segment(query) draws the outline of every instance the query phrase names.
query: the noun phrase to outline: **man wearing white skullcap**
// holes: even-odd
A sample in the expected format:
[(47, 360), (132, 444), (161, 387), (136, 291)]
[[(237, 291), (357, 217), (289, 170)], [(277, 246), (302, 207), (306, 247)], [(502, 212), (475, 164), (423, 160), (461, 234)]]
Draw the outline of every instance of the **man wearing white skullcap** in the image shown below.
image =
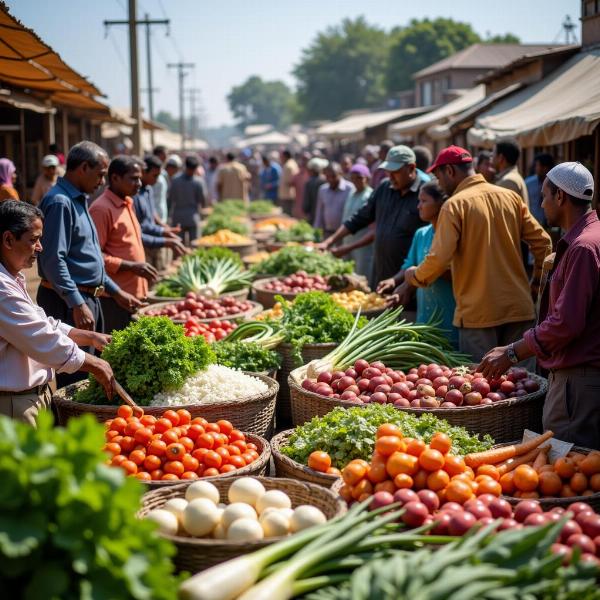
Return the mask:
[(592, 207), (594, 180), (588, 169), (578, 162), (568, 162), (557, 165), (549, 171), (542, 187), (542, 206), (549, 225), (560, 227), (565, 233), (557, 244), (554, 263), (541, 298), (538, 325), (525, 333), (523, 339), (507, 347), (493, 349), (484, 358), (478, 369), (487, 377), (498, 377), (513, 364), (535, 355), (540, 365), (549, 371), (549, 387), (543, 410), (543, 428), (554, 432), (556, 438), (584, 447), (600, 449), (600, 222), (596, 211)]

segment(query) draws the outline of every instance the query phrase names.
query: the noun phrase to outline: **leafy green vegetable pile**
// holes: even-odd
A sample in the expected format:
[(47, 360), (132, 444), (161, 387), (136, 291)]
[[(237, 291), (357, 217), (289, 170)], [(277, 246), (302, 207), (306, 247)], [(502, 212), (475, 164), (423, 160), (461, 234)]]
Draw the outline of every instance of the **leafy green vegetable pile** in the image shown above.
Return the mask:
[(262, 199), (251, 201), (248, 207), (248, 212), (252, 215), (268, 215), (274, 212), (275, 207), (274, 203), (268, 200)]
[(296, 428), (288, 440), (288, 445), (281, 449), (282, 453), (303, 464), (307, 464), (308, 456), (315, 450), (325, 451), (330, 454), (333, 466), (342, 469), (351, 459), (360, 458), (367, 460), (371, 457), (374, 447), (377, 429), (381, 424), (390, 423), (399, 426), (404, 436), (418, 438), (428, 443), (433, 435), (439, 431), (448, 434), (452, 440), (452, 452), (460, 456), (492, 448), (494, 441), (487, 433), (481, 440), (477, 435), (471, 435), (462, 427), (454, 426), (430, 413), (424, 413), (420, 418), (389, 405), (369, 404), (364, 406), (347, 409), (338, 407), (323, 417), (315, 417), (309, 422)]
[(246, 371), (255, 372), (262, 372), (274, 370), (280, 367), (281, 360), (279, 354), (271, 350), (265, 348), (260, 344), (255, 342), (233, 341), (227, 341), (223, 340), (213, 344), (212, 348), (215, 352), (217, 364)]
[(247, 215), (247, 205), (243, 200), (229, 199), (225, 199), (214, 205), (212, 215), (243, 216)]
[[(326, 292), (314, 291), (299, 294), (291, 304), (280, 296), (276, 296), (276, 300), (282, 303), (283, 317), (268, 323), (275, 329), (284, 335), (284, 341), (291, 344), (294, 349), (294, 356), (297, 363), (302, 364), (301, 352), (303, 345), (311, 343), (320, 343), (341, 342), (348, 334), (352, 328), (355, 317), (347, 310), (339, 305)], [(366, 319), (361, 317), (359, 321), (359, 327), (367, 323)]]
[(155, 524), (135, 517), (143, 491), (142, 485), (134, 479), (126, 477), (122, 470), (105, 465), (106, 456), (101, 449), (104, 443), (103, 428), (89, 415), (69, 421), (66, 428), (54, 428), (50, 413), (41, 413), (37, 429), (0, 416), (0, 587), (5, 598), (80, 600), (118, 598), (175, 600), (178, 582), (170, 559), (176, 551), (172, 544), (154, 533)]
[(280, 242), (321, 242), (322, 230), (313, 228), (307, 221), (300, 221), (288, 229), (283, 229), (276, 232), (275, 237), (275, 241)]
[[(206, 342), (203, 336), (185, 337), (183, 326), (174, 324), (168, 317), (141, 317), (139, 321), (131, 323), (126, 329), (113, 332), (112, 341), (102, 352), (102, 357), (110, 363), (116, 378), (140, 405), (147, 406), (156, 393), (176, 390), (182, 386), (186, 378), (214, 362), (214, 353)], [(76, 401), (97, 404), (105, 404), (109, 402), (102, 388), (90, 374), (90, 385), (77, 394)], [(118, 398), (113, 398), (114, 403), (118, 403)]]
[(310, 274), (331, 275), (352, 274), (354, 266), (353, 261), (346, 261), (336, 258), (332, 254), (317, 252), (302, 246), (285, 247), (274, 253), (266, 259), (255, 265), (251, 269), (256, 273), (277, 276), (283, 276), (290, 275), (299, 271), (305, 271)]
[(212, 214), (207, 220), (202, 229), (202, 235), (211, 235), (220, 230), (227, 229), (235, 233), (242, 235), (248, 235), (250, 231), (249, 226), (245, 223), (237, 220), (232, 216), (221, 214)]

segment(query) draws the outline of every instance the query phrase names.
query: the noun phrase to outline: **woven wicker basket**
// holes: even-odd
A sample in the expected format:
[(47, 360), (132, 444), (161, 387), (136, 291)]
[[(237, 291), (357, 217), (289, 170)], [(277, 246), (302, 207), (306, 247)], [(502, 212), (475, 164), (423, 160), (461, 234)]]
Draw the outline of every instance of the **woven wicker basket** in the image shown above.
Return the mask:
[(278, 292), (264, 288), (266, 284), (282, 278), (280, 277), (270, 277), (268, 278), (258, 279), (254, 281), (252, 285), (253, 297), (255, 301), (261, 304), (266, 308), (271, 308), (276, 304), (275, 296), (278, 295), (289, 301), (293, 301), (300, 292), (296, 293)]
[[(263, 437), (247, 433), (246, 435), (246, 441), (256, 444), (259, 458), (250, 464), (234, 471), (225, 473), (212, 477), (203, 477), (202, 480), (214, 483), (226, 478), (246, 476), (261, 476), (266, 475), (268, 470), (271, 456), (271, 451), (269, 442)], [(167, 481), (158, 480), (160, 481), (146, 481), (142, 482), (150, 489), (162, 489), (183, 483), (186, 486), (198, 480), (188, 480), (184, 482), (167, 480)]]
[[(158, 296), (154, 291), (150, 291), (147, 296), (147, 300), (150, 304), (165, 303), (171, 303), (180, 301), (185, 300), (185, 297), (176, 297)], [(250, 290), (249, 288), (243, 288), (243, 289), (227, 292), (221, 295), (231, 296), (239, 300), (247, 300), (249, 296)]]
[[(164, 535), (176, 545), (177, 553), (174, 562), (178, 570), (195, 573), (214, 565), (254, 551), (284, 538), (272, 538), (258, 541), (241, 543), (225, 540), (207, 539)], [(293, 507), (305, 504), (310, 504), (319, 508), (330, 519), (346, 512), (346, 504), (325, 488), (307, 483), (287, 479), (258, 477), (267, 490), (276, 489), (283, 491), (290, 497)], [(152, 491), (144, 495), (138, 517), (143, 517), (153, 509), (159, 508), (172, 498), (184, 497), (187, 485), (177, 485), (163, 489)], [(210, 481), (219, 489), (222, 501), (227, 501), (227, 492), (236, 477)]]
[[(399, 410), (417, 415), (432, 414), (449, 422), (450, 424), (463, 427), (473, 434), (490, 434), (496, 442), (507, 442), (514, 439), (515, 431), (522, 431), (528, 429), (535, 431), (541, 430), (542, 409), (547, 387), (547, 380), (534, 374), (529, 373), (529, 378), (534, 379), (541, 385), (539, 391), (519, 398), (513, 398), (496, 402), (492, 405), (459, 407), (452, 409), (399, 408)], [(302, 369), (298, 369), (295, 373), (289, 375), (288, 381), (291, 397), (292, 422), (294, 426), (301, 425), (316, 416), (323, 416), (338, 406), (348, 408), (360, 406), (356, 403), (329, 398), (305, 390), (299, 383), (304, 379)]]
[[(277, 430), (293, 424), (290, 389), (288, 385), (289, 374), (298, 366), (294, 361), (292, 354), (292, 346), (288, 343), (283, 343), (276, 348), (282, 358), (282, 362), (277, 374), (277, 380), (280, 386), (277, 399), (276, 414)], [(323, 343), (319, 344), (306, 344), (303, 348), (301, 353), (304, 365), (313, 360), (322, 358), (334, 349), (339, 344), (333, 343)]]
[(340, 478), (334, 475), (328, 475), (310, 468), (288, 457), (281, 452), (280, 448), (286, 445), (288, 439), (294, 430), (290, 429), (282, 432), (273, 437), (270, 442), (272, 455), (275, 467), (277, 477), (288, 477), (294, 479), (305, 481), (325, 487), (329, 488)]
[[(264, 375), (253, 373), (246, 373), (260, 379), (268, 385), (268, 390), (261, 394), (220, 403), (165, 407), (142, 407), (146, 414), (159, 416), (168, 408), (176, 410), (180, 408), (187, 409), (193, 417), (203, 417), (212, 422), (222, 419), (230, 420), (238, 430), (269, 438), (272, 436), (274, 423), (275, 401), (280, 385), (273, 379)], [(86, 413), (92, 414), (98, 421), (102, 422), (115, 417), (118, 406), (106, 405), (94, 405), (76, 402), (71, 399), (80, 388), (89, 385), (86, 380), (59, 389), (53, 396), (53, 402), (57, 411), (59, 424), (65, 425), (68, 419)]]
[[(248, 319), (263, 311), (263, 306), (256, 302), (248, 301), (252, 303), (252, 307), (250, 310), (240, 313), (236, 313), (213, 318), (197, 319), (200, 322), (207, 323), (216, 320), (231, 320), (240, 318), (243, 319)], [(178, 299), (172, 299), (167, 302), (161, 302), (155, 303), (140, 309), (136, 313), (132, 315), (132, 319), (138, 320), (140, 316), (147, 316), (149, 312), (159, 309), (161, 309), (180, 300)], [(185, 320), (171, 319), (174, 323), (185, 324)]]
[[(254, 239), (248, 243), (244, 244), (235, 244), (219, 245), (220, 247), (224, 247), (238, 253), (241, 257), (246, 256), (252, 254), (257, 251), (257, 243)], [(211, 248), (217, 245), (215, 244), (206, 244), (195, 241), (192, 241), (192, 246), (195, 248)]]

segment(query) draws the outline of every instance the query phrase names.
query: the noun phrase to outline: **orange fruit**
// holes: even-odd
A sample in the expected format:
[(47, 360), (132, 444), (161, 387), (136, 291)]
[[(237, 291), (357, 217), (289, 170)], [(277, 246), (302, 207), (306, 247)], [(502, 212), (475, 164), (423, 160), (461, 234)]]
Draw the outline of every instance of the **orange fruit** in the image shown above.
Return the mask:
[(525, 492), (521, 491), (519, 497), (522, 499), (539, 499), (539, 494), (537, 491), (533, 491)]
[(150, 474), (142, 471), (135, 474), (135, 477), (140, 480), (146, 481), (150, 481), (152, 479)]
[(570, 479), (575, 473), (575, 466), (574, 462), (570, 459), (565, 457), (561, 457), (556, 460), (554, 464), (554, 468), (556, 473), (563, 479)]
[(165, 472), (161, 469), (156, 469), (150, 473), (151, 477), (151, 479), (157, 481), (157, 480), (161, 480)]
[(514, 473), (511, 471), (500, 477), (499, 483), (500, 483), (503, 494), (508, 495), (513, 495), (516, 490), (514, 483)]
[(377, 430), (376, 437), (378, 438), (386, 436), (394, 436), (402, 438), (402, 433), (399, 427), (397, 425), (386, 423), (379, 426)]
[(478, 487), (476, 493), (478, 496), (484, 494), (491, 494), (495, 496), (500, 496), (502, 493), (502, 488), (500, 483), (492, 478), (485, 475), (485, 479), (481, 479), (478, 483)]
[(531, 492), (537, 489), (539, 482), (539, 475), (531, 466), (525, 464), (517, 466), (514, 472), (514, 483), (516, 488), (523, 492)]
[(414, 487), (417, 490), (425, 489), (427, 486), (427, 479), (429, 475), (429, 472), (423, 469), (419, 469), (415, 475), (413, 475)]
[(339, 492), (340, 496), (347, 502), (349, 502), (353, 499), (352, 496), (352, 487), (347, 484), (345, 484), (340, 487)]
[(122, 462), (121, 461), (120, 467), (124, 469), (127, 474), (130, 475), (136, 474), (138, 469), (136, 464), (130, 460), (126, 460)]
[(341, 477), (341, 471), (338, 469), (334, 467), (329, 467), (326, 472), (327, 474), (334, 475), (337, 477)]
[(362, 479), (361, 481), (356, 484), (353, 488), (352, 497), (357, 500), (365, 494), (368, 495), (372, 495), (373, 491), (373, 486), (370, 481), (366, 479)]
[(394, 478), (393, 482), (397, 489), (406, 488), (411, 489), (413, 486), (413, 480), (411, 476), (404, 473), (400, 473)]
[(396, 487), (393, 482), (393, 481), (388, 479), (388, 480), (381, 482), (377, 483), (374, 488), (375, 492), (384, 491), (388, 492), (392, 494), (396, 491)]
[(589, 481), (590, 487), (593, 492), (600, 492), (600, 473), (597, 473), (591, 476)]
[(584, 475), (591, 476), (595, 475), (600, 473), (600, 454), (591, 453), (583, 459), (579, 464), (579, 469)]
[(452, 477), (453, 476), (465, 472), (466, 466), (464, 460), (460, 457), (449, 454), (445, 455), (445, 461), (443, 469)]
[(113, 466), (118, 466), (127, 459), (127, 456), (120, 454), (116, 454), (118, 455), (113, 456), (111, 461), (109, 463)]
[(160, 457), (153, 455), (148, 455), (144, 460), (143, 465), (145, 470), (151, 473), (153, 471), (160, 468), (162, 463)]
[(444, 457), (442, 453), (437, 450), (433, 449), (425, 449), (419, 456), (419, 463), (421, 467), (429, 471), (435, 471), (443, 468), (444, 464)]
[(456, 502), (462, 504), (473, 497), (473, 491), (470, 485), (464, 481), (461, 480), (453, 479), (445, 489), (445, 496), (448, 501)]
[(393, 478), (400, 473), (404, 473), (413, 476), (418, 470), (418, 460), (416, 456), (405, 453), (395, 452), (388, 459), (386, 465), (386, 470), (389, 476)]
[(559, 496), (562, 486), (562, 481), (558, 474), (553, 471), (542, 471), (539, 475), (539, 490), (542, 496), (551, 497), (555, 497)]
[(450, 482), (450, 478), (447, 472), (441, 469), (431, 472), (427, 477), (427, 488), (436, 492), (440, 490), (445, 488)]
[(192, 471), (185, 471), (181, 476), (182, 481), (183, 480), (187, 480), (198, 479), (198, 474)]
[(575, 473), (570, 480), (569, 484), (572, 490), (577, 493), (580, 493), (586, 490), (588, 486), (588, 478), (582, 473)]
[(485, 464), (478, 467), (477, 471), (477, 475), (485, 475), (489, 476), (496, 481), (499, 481), (500, 477), (498, 470), (494, 465), (489, 465)]
[(449, 436), (446, 433), (436, 432), (432, 438), (429, 444), (429, 448), (437, 450), (443, 454), (446, 454), (451, 450), (452, 442)]
[(133, 409), (131, 406), (127, 405), (120, 405), (117, 410), (117, 415), (122, 418), (125, 419), (131, 418), (133, 415)]
[(465, 472), (469, 477), (471, 479), (475, 479), (475, 474), (472, 468), (466, 465)]
[(331, 458), (328, 453), (321, 451), (313, 451), (308, 458), (308, 467), (320, 472), (326, 472), (329, 467), (331, 467)]
[(135, 450), (130, 453), (128, 458), (138, 466), (142, 465), (146, 457), (146, 455), (144, 451), (140, 450)]
[(418, 457), (427, 447), (424, 441), (417, 439), (411, 439), (409, 440), (405, 439), (406, 448), (406, 452), (411, 455)]
[(114, 456), (121, 454), (121, 447), (118, 443), (112, 442), (110, 442), (106, 444), (105, 443), (104, 450)]
[(560, 497), (567, 498), (576, 496), (576, 494), (569, 485), (564, 485), (560, 493)]
[(376, 462), (371, 464), (367, 472), (367, 478), (374, 484), (382, 482), (386, 480), (388, 476), (386, 469), (386, 464), (381, 462)]
[(342, 476), (346, 484), (354, 486), (355, 485), (364, 478), (367, 472), (367, 467), (357, 461), (354, 460), (347, 464), (342, 470)]
[(382, 436), (377, 439), (375, 445), (375, 449), (380, 455), (385, 456), (389, 456), (395, 452), (401, 451), (402, 445), (402, 440), (397, 436)]
[(182, 475), (185, 470), (184, 466), (181, 462), (176, 460), (172, 460), (165, 463), (164, 470), (166, 474), (173, 474), (178, 476), (178, 477)]
[(199, 461), (191, 455), (187, 454), (182, 457), (182, 463), (184, 467), (185, 471), (196, 471), (199, 466)]
[(175, 474), (171, 473), (166, 473), (162, 475), (161, 480), (170, 481), (174, 481), (179, 480), (179, 476)]

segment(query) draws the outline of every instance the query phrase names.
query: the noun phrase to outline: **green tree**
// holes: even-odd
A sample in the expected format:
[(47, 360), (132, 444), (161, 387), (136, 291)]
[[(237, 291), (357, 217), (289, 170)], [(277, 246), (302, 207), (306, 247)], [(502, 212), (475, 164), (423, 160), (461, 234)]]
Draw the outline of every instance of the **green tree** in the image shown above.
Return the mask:
[(386, 79), (388, 91), (392, 92), (410, 89), (414, 86), (412, 75), (416, 72), (481, 40), (480, 36), (475, 32), (470, 24), (457, 22), (451, 19), (443, 18), (438, 18), (434, 20), (426, 19), (420, 21), (415, 19), (411, 20), (408, 26), (403, 28), (398, 28), (392, 31), (392, 39)]
[(176, 132), (179, 130), (179, 122), (178, 118), (168, 111), (164, 110), (160, 110), (155, 116), (155, 121), (164, 125), (170, 130)]
[(500, 34), (492, 35), (488, 32), (484, 43), (495, 44), (520, 44), (521, 42), (519, 37), (511, 33)]
[(265, 123), (278, 127), (288, 125), (291, 121), (294, 108), (294, 95), (287, 85), (281, 81), (264, 81), (258, 76), (254, 75), (250, 77), (242, 84), (233, 88), (227, 97), (230, 109), (236, 119), (238, 126), (242, 129), (251, 124)]
[(301, 59), (293, 72), (298, 82), (297, 97), (301, 116), (307, 120), (335, 118), (345, 110), (380, 105), (386, 96), (385, 83), (385, 71), (388, 57), (389, 37), (385, 31), (367, 23), (363, 16), (354, 20), (346, 19), (338, 26), (328, 28), (325, 32), (319, 33), (309, 47), (303, 50)]

